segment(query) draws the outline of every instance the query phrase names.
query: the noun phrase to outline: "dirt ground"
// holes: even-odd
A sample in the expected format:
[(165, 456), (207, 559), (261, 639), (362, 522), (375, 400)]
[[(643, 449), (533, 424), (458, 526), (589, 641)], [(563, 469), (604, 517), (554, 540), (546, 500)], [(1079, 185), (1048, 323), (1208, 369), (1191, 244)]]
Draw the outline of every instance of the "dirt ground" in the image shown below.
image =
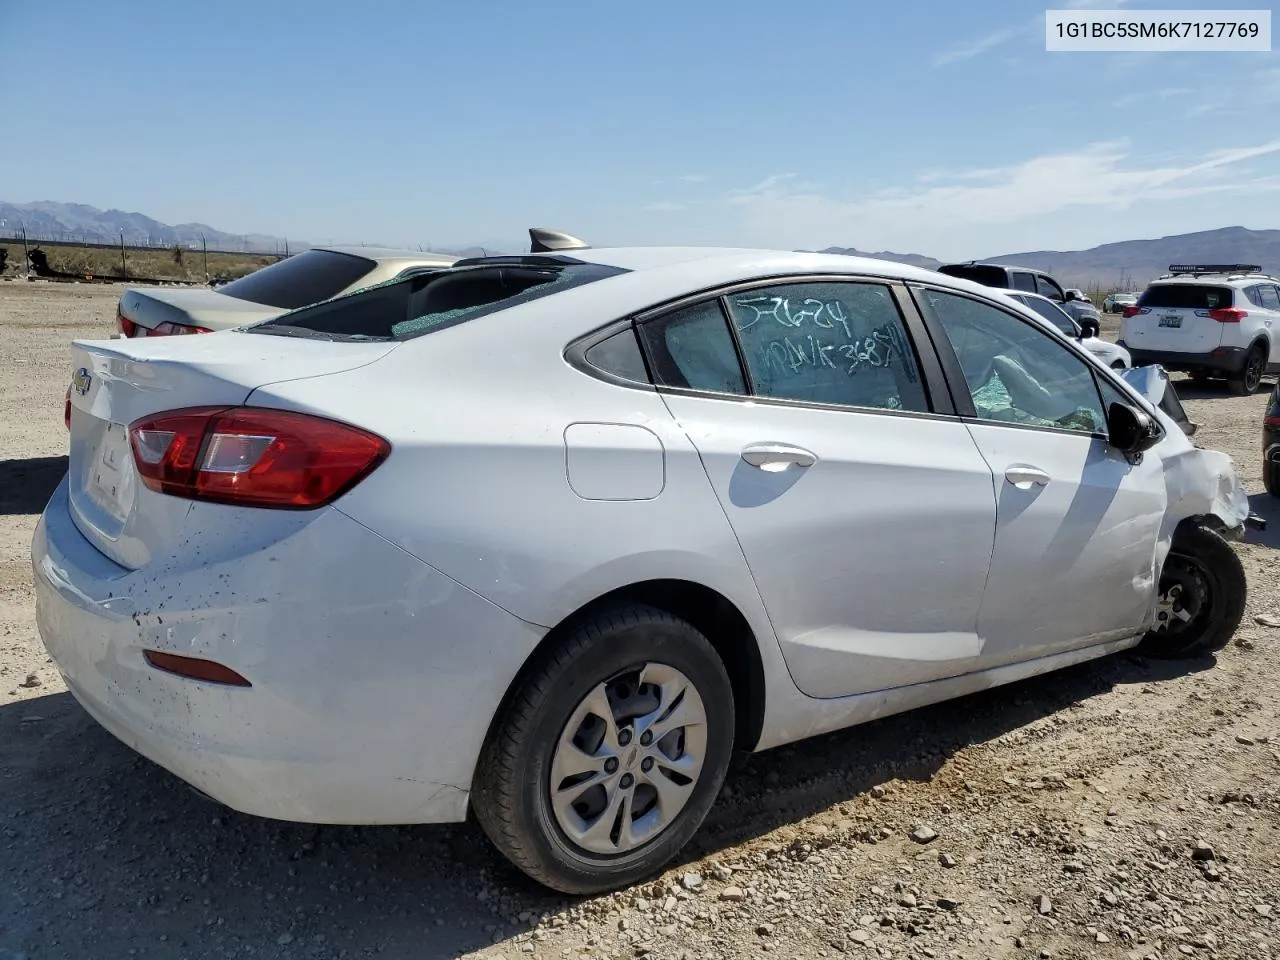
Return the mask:
[(0, 960), (23, 958), (555, 958), (908, 957), (1262, 958), (1280, 956), (1280, 662), (1273, 630), (1254, 618), (1280, 613), (1280, 514), (1261, 493), (1259, 432), (1265, 397), (1236, 398), (1179, 384), (1203, 445), (1229, 451), (1272, 528), (1240, 547), (1250, 580), (1249, 611), (1234, 643), (1214, 661), (1163, 664), (1123, 655), (753, 757), (738, 766), (687, 859), (656, 883), (607, 897), (572, 902), (542, 892), (502, 863), (474, 827), (316, 828), (254, 819), (211, 805), (101, 731), (66, 693), (35, 632), (28, 548), (38, 513), (65, 468), (62, 414), (71, 339), (109, 332), (119, 288), (0, 282)]

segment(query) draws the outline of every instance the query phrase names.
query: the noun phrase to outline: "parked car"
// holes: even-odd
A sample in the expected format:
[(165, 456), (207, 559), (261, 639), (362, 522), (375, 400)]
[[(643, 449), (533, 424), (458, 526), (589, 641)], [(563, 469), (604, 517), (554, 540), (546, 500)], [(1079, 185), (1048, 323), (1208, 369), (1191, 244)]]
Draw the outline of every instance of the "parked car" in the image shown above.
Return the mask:
[(1080, 342), (1082, 346), (1105, 364), (1114, 369), (1125, 369), (1131, 366), (1131, 358), (1127, 350), (1117, 345), (1101, 339), (1094, 333), (1087, 333), (1078, 322), (1057, 304), (1042, 295), (1015, 291), (1005, 291), (1010, 298), (1030, 308), (1066, 335)]
[(345, 825), (461, 821), (469, 812), (510, 861), (545, 885), (572, 894), (612, 889), (654, 874), (691, 839), (721, 788), (733, 750), (757, 751), (1135, 647), (1153, 657), (1199, 656), (1223, 648), (1243, 615), (1246, 578), (1228, 539), (1243, 536), (1249, 501), (1226, 455), (1199, 449), (1151, 398), (996, 290), (901, 264), (835, 255), (691, 248), (591, 249), (581, 245), (549, 253), (470, 259), (214, 336), (75, 342), (69, 470), (41, 517), (32, 544), (39, 632), (72, 693), (107, 730), (214, 799), (251, 815)]
[(215, 332), (275, 317), (292, 309), (316, 303), (404, 275), (448, 266), (459, 258), (417, 251), (359, 247), (316, 247), (284, 259), (217, 288), (174, 288), (162, 287), (130, 288), (121, 295), (117, 310), (117, 327), (124, 337), (144, 337)]
[(1039, 294), (1060, 305), (1093, 337), (1100, 333), (1100, 315), (1091, 302), (1078, 290), (1068, 291), (1046, 272), (1026, 267), (969, 261), (965, 263), (944, 264), (937, 269), (945, 275), (967, 279), (986, 286)]
[(1189, 372), (1195, 379), (1225, 378), (1232, 392), (1245, 396), (1256, 392), (1264, 375), (1280, 370), (1280, 280), (1263, 273), (1257, 265), (1171, 265), (1169, 273), (1149, 285), (1135, 305), (1124, 309), (1118, 342), (1128, 349), (1136, 365), (1157, 363), (1170, 370)]
[(1068, 301), (1076, 303), (1086, 304), (1093, 306), (1091, 299), (1081, 290), (1077, 288), (1065, 288), (1065, 293)]
[(1280, 497), (1280, 383), (1271, 392), (1263, 420), (1262, 444), (1263, 458), (1263, 478), (1265, 491), (1273, 497)]
[(1114, 293), (1109, 295), (1104, 299), (1103, 306), (1103, 311), (1107, 313), (1121, 313), (1125, 307), (1136, 305), (1139, 294), (1135, 293)]

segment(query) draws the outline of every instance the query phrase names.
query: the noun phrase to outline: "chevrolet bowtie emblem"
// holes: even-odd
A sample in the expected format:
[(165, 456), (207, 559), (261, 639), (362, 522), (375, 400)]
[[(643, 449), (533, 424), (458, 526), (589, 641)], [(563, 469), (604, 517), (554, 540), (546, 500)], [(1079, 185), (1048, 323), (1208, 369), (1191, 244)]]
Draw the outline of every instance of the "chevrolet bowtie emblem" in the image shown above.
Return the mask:
[(72, 378), (72, 386), (79, 395), (84, 396), (89, 390), (92, 379), (91, 375), (85, 367), (81, 367), (75, 373)]

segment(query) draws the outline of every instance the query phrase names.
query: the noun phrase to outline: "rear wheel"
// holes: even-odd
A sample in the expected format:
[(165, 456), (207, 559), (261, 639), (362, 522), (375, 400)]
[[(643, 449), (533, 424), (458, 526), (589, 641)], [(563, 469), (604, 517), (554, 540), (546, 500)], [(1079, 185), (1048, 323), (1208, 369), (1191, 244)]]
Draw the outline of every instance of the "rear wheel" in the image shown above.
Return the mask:
[(1228, 381), (1230, 391), (1234, 394), (1242, 396), (1251, 395), (1256, 392), (1261, 383), (1266, 368), (1266, 355), (1260, 347), (1256, 346), (1249, 351), (1243, 369)]
[(1280, 498), (1280, 460), (1266, 459), (1263, 466), (1263, 479), (1265, 491), (1272, 497)]
[(527, 675), (500, 717), (481, 755), (471, 801), (481, 828), (504, 855), (533, 879), (566, 894), (592, 894), (635, 883), (659, 871), (691, 839), (715, 800), (729, 767), (734, 731), (734, 704), (730, 682), (721, 660), (707, 639), (691, 625), (663, 611), (640, 605), (629, 605), (594, 617), (566, 635)]
[(1176, 534), (1161, 576), (1155, 624), (1138, 647), (1143, 654), (1159, 658), (1180, 658), (1206, 655), (1222, 649), (1230, 640), (1243, 616), (1246, 597), (1246, 580), (1243, 567), (1234, 549), (1219, 533), (1204, 525), (1186, 526)]

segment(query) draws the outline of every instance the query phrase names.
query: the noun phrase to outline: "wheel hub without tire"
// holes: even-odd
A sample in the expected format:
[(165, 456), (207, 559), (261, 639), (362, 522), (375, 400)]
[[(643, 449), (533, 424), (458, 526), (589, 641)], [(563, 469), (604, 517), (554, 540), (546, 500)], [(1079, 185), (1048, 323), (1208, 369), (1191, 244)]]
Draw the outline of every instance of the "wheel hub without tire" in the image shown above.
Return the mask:
[(565, 725), (552, 756), (549, 784), (551, 809), (558, 826), (572, 843), (591, 853), (607, 855), (630, 852), (655, 838), (675, 820), (693, 792), (706, 757), (707, 719), (703, 701), (691, 681), (681, 672), (664, 664), (649, 663), (599, 684), (581, 701)]
[(1181, 633), (1208, 609), (1210, 588), (1205, 576), (1196, 563), (1180, 556), (1171, 555), (1166, 563), (1156, 608), (1156, 617), (1152, 633), (1170, 635)]

